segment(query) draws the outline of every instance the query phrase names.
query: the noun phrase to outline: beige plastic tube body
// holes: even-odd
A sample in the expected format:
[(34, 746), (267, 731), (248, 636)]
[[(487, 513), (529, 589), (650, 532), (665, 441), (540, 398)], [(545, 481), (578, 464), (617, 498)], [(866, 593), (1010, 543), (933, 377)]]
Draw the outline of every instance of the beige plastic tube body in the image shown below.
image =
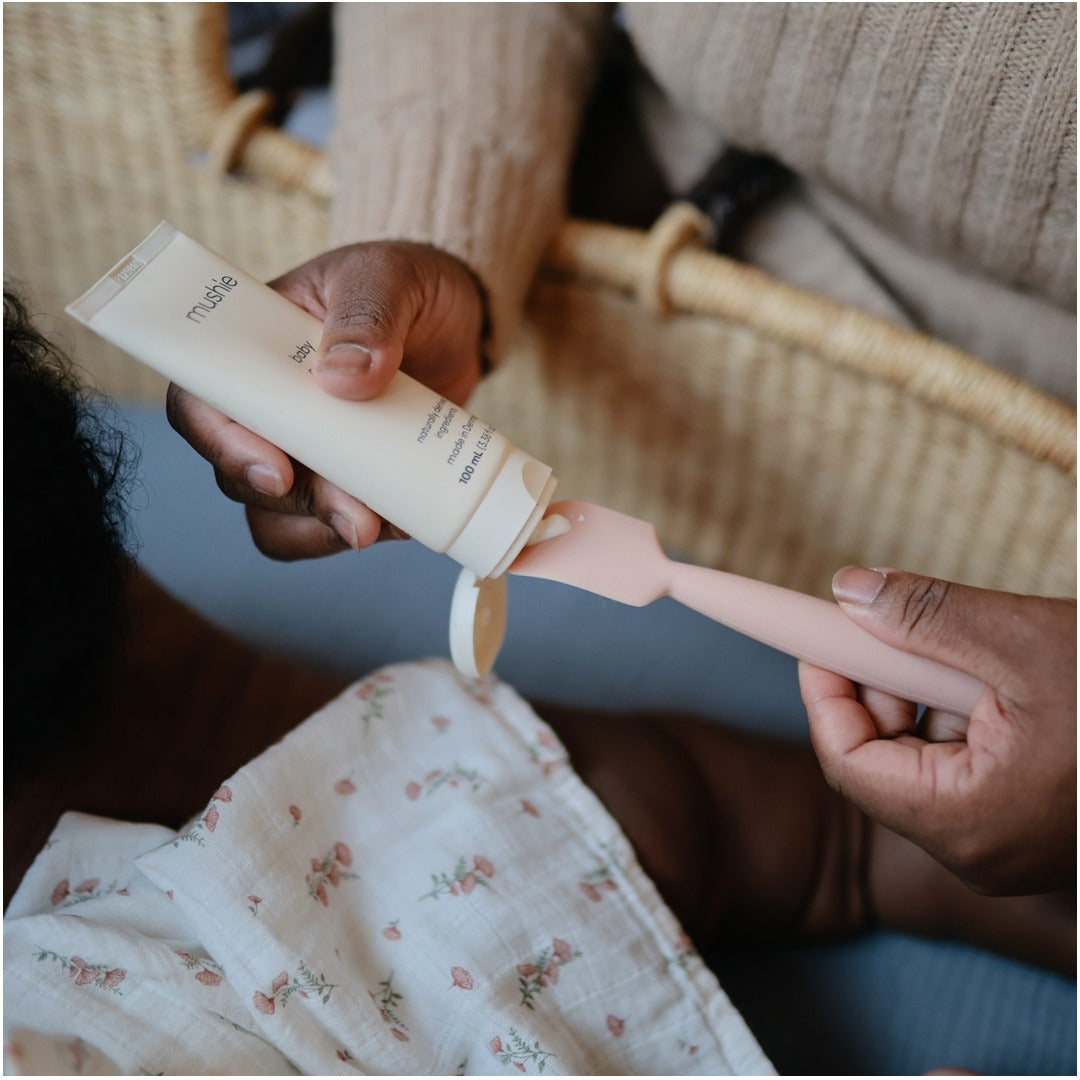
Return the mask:
[(399, 371), (379, 398), (364, 402), (341, 401), (320, 390), (311, 374), (322, 330), (320, 321), (167, 223), (163, 224), (67, 310), (97, 333), (274, 444), (356, 498), (433, 550), (448, 553), (482, 577), (502, 572), (541, 517), (554, 485), (551, 469), (522, 452), (489, 425)]

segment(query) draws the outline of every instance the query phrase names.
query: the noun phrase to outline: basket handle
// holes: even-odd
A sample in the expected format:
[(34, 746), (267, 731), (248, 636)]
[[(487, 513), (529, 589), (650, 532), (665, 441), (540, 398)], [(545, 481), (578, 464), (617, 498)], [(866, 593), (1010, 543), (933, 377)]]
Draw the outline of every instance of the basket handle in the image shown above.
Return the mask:
[(711, 219), (697, 207), (688, 202), (680, 201), (669, 206), (649, 229), (641, 257), (640, 268), (635, 290), (636, 297), (642, 305), (658, 314), (666, 316), (675, 310), (668, 288), (668, 269), (675, 255), (688, 246), (710, 246), (715, 236), (715, 228)]
[(206, 163), (211, 170), (221, 173), (229, 173), (240, 164), (248, 143), (257, 132), (273, 109), (274, 97), (268, 90), (256, 88), (237, 96), (216, 121), (211, 131), (206, 149)]
[(303, 191), (320, 200), (329, 200), (331, 193), (330, 172), (326, 157), (322, 152), (281, 132), (265, 121), (275, 103), (272, 93), (262, 88), (255, 88), (235, 97), (213, 122), (207, 138), (205, 164), (213, 171), (224, 174), (241, 168), (258, 178), (286, 190)]
[(154, 15), (163, 21), (170, 41), (180, 42), (172, 78), (179, 112), (191, 142), (204, 152), (204, 166), (220, 175), (240, 169), (260, 181), (284, 191), (305, 193), (320, 201), (329, 201), (332, 189), (329, 164), (323, 151), (285, 134), (266, 121), (274, 103), (272, 94), (261, 88), (240, 94), (228, 70), (228, 50), (227, 4), (221, 3), (163, 5)]
[[(950, 346), (896, 327), (873, 316), (774, 280), (763, 272), (695, 247), (710, 234), (712, 223), (694, 204), (676, 203), (663, 214), (644, 238), (637, 230), (572, 220), (564, 222), (544, 255), (546, 267), (626, 291), (654, 311), (703, 314), (748, 326), (786, 346), (807, 350), (845, 368), (885, 381), (938, 408), (944, 408), (1031, 456), (1076, 476), (1076, 410)], [(333, 186), (327, 154), (264, 123), (268, 104), (262, 96), (239, 95), (226, 70), (226, 4), (160, 5), (160, 17), (177, 23), (174, 39), (192, 43), (192, 53), (178, 69), (181, 104), (214, 168), (225, 172), (240, 167), (262, 182), (329, 202)]]

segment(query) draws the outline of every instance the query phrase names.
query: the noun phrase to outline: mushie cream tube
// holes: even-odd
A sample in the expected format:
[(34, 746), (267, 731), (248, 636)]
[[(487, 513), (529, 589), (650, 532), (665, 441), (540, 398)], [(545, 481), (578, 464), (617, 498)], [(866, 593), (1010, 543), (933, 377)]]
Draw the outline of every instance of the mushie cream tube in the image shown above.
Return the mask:
[(430, 548), (447, 554), (482, 578), (501, 575), (539, 524), (556, 484), (551, 468), (521, 451), (494, 428), (399, 371), (378, 398), (363, 402), (342, 401), (322, 391), (311, 376), (322, 330), (322, 322), (164, 221), (66, 311), (109, 341), (268, 440)]

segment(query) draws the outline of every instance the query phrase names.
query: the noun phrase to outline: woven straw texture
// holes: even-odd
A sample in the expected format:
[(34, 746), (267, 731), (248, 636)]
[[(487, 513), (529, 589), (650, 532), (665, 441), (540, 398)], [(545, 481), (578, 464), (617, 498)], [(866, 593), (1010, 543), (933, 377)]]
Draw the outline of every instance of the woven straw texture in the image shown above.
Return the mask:
[[(648, 233), (570, 221), (555, 240), (533, 293), (520, 339), (504, 366), (480, 388), (471, 407), (557, 471), (561, 495), (587, 498), (656, 522), (666, 547), (682, 556), (824, 596), (835, 568), (848, 562), (901, 566), (979, 585), (1052, 595), (1075, 595), (1075, 412), (942, 343), (906, 332), (696, 248), (699, 224), (689, 207), (675, 207)], [(272, 277), (327, 247), (329, 173), (324, 156), (262, 124), (267, 102), (259, 92), (239, 98), (226, 73), (224, 4), (31, 4), (4, 5), (5, 274), (25, 285), (39, 312), (56, 314), (164, 217), (259, 277)], [(162, 394), (162, 381), (72, 323), (63, 335), (101, 386), (114, 394), (149, 397)]]

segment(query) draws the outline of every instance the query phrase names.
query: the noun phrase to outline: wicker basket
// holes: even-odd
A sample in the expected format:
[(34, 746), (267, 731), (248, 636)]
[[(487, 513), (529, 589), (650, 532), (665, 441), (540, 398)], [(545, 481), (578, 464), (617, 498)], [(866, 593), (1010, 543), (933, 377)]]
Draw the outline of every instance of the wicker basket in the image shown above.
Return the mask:
[[(656, 522), (667, 547), (697, 560), (824, 596), (834, 569), (846, 562), (897, 565), (982, 585), (1031, 593), (1075, 595), (1075, 412), (955, 349), (790, 287), (695, 246), (696, 218), (687, 208), (674, 208), (649, 234), (579, 222), (567, 222), (547, 254), (515, 352), (478, 392), (473, 408), (557, 470), (561, 493), (598, 501)], [(326, 247), (330, 179), (324, 156), (263, 124), (267, 101), (259, 91), (239, 97), (226, 73), (224, 4), (7, 4), (4, 8), (6, 273), (25, 283), (41, 311), (57, 312), (164, 216), (256, 275), (274, 276)], [(144, 396), (161, 393), (161, 381), (74, 326), (76, 354), (113, 393)]]

